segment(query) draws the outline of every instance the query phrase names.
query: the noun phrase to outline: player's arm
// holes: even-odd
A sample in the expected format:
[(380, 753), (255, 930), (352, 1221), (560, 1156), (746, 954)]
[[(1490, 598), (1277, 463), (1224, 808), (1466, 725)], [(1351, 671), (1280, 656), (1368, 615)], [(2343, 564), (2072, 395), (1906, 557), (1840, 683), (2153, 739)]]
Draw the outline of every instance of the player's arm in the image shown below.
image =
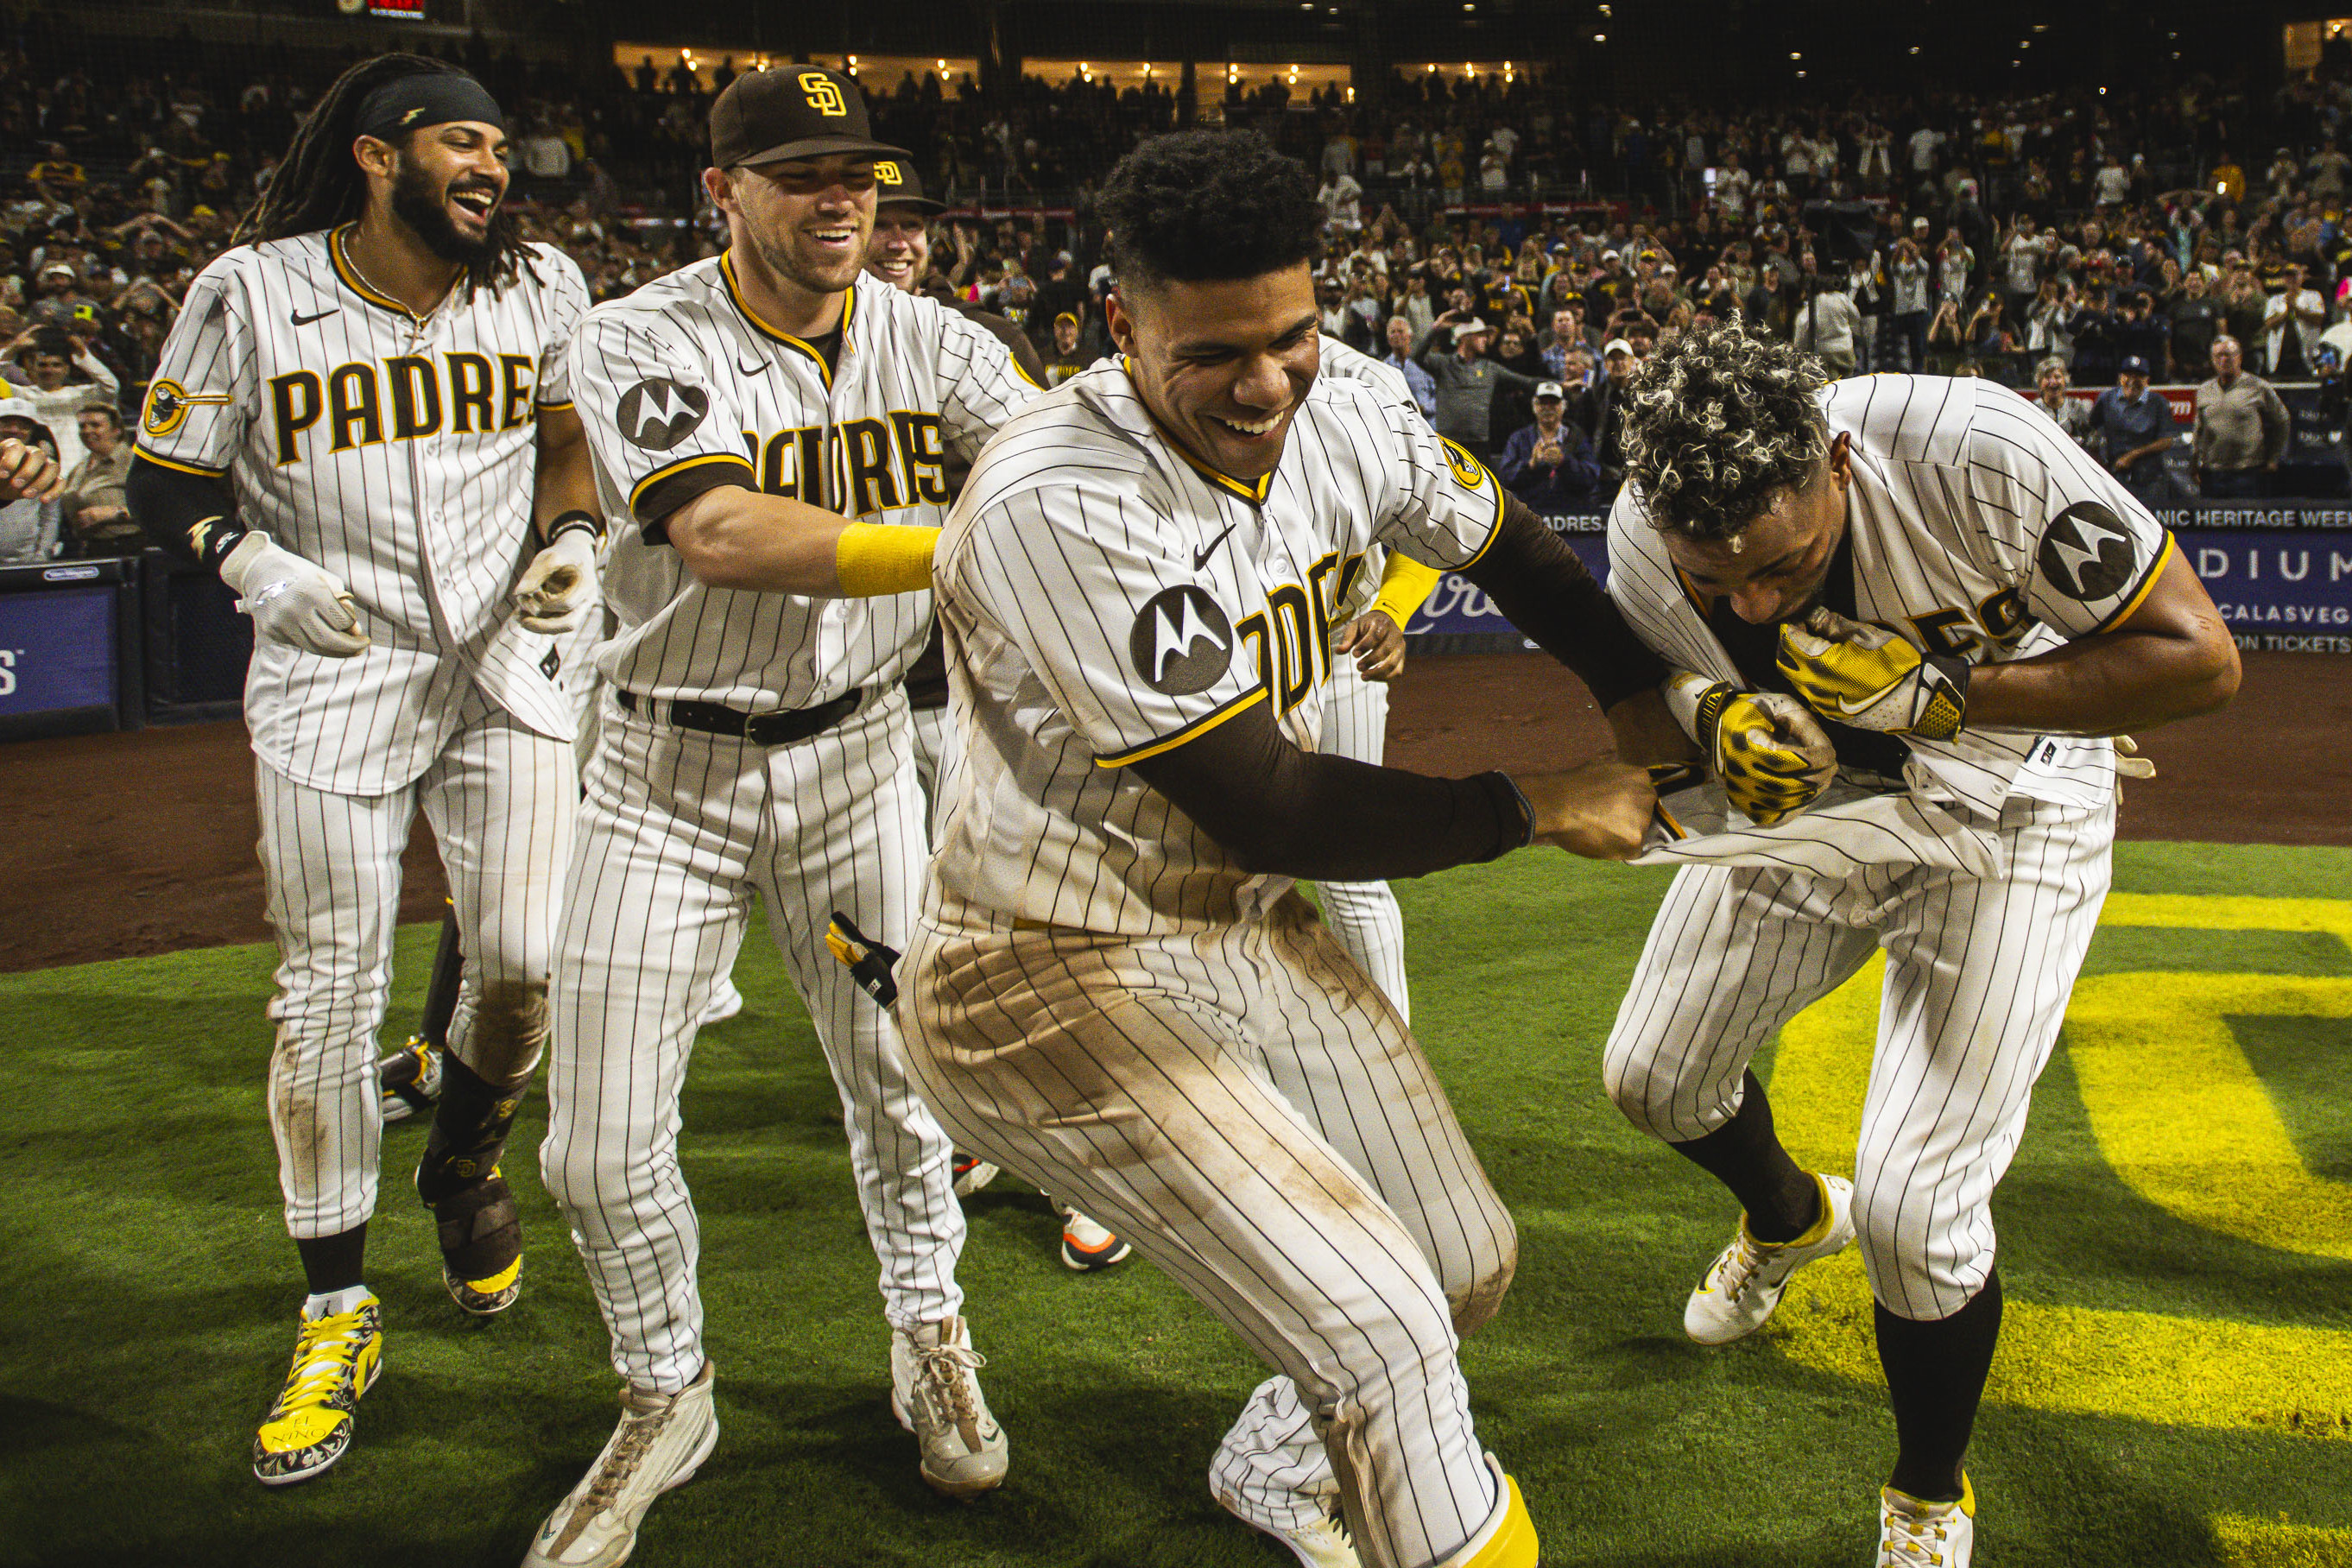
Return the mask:
[(1246, 870), (1318, 880), (1377, 880), (1424, 875), (1457, 865), (1488, 860), (1534, 842), (1551, 844), (1587, 858), (1622, 859), (1638, 853), (1656, 800), (1645, 771), (1604, 756), (1569, 771), (1509, 776), (1498, 772), (1447, 780), (1300, 750), (1282, 735), (1265, 702), (1257, 700), (1180, 745), (1126, 764), (1185, 814)]
[(584, 426), (572, 404), (541, 404), (537, 412), (533, 503), (534, 533), (541, 545), (510, 594), (522, 624), (530, 630), (552, 636), (577, 631), (599, 600), (597, 561), (605, 532)]
[(1403, 670), (1407, 653), (1403, 629), (1440, 581), (1442, 573), (1393, 550), (1389, 554), (1373, 605), (1333, 637), (1332, 657), (1353, 657), (1363, 679), (1383, 683), (1393, 680)]
[(1970, 727), (2033, 732), (2105, 735), (2145, 728), (2218, 710), (2232, 698), (2240, 683), (2241, 665), (2234, 641), (2201, 583), (2178, 548), (2170, 550), (2137, 608), (2110, 630), (2029, 658), (1974, 668), (1967, 691), (1967, 722)]
[(648, 543), (674, 548), (688, 572), (708, 587), (821, 597), (869, 596), (927, 588), (937, 529), (859, 522), (792, 497), (762, 493), (742, 442), (743, 419), (732, 402), (729, 382), (706, 363), (706, 351), (667, 320), (605, 307), (592, 311), (571, 347), (570, 379), (595, 462)]

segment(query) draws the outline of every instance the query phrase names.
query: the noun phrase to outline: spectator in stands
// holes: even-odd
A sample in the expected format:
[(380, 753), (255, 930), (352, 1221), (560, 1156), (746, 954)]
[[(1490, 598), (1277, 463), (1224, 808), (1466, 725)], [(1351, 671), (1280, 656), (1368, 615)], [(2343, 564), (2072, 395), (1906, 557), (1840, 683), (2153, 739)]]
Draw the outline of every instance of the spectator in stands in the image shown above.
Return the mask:
[(2120, 483), (2151, 509), (2168, 503), (2172, 498), (2171, 482), (2164, 456), (2176, 443), (2179, 425), (2167, 397), (2149, 387), (2151, 364), (2137, 353), (2122, 359), (2116, 385), (2101, 393), (2091, 409), (2091, 430), (2101, 438), (2103, 459)]
[(2242, 348), (2235, 338), (2225, 336), (2216, 339), (2210, 354), (2214, 375), (2197, 388), (2191, 462), (2200, 494), (2209, 499), (2258, 498), (2285, 452), (2291, 427), (2288, 413), (2274, 389), (2261, 378), (2243, 372)]
[(1499, 366), (1486, 354), (1493, 329), (1475, 316), (1449, 311), (1437, 325), (1451, 329), (1452, 352), (1440, 354), (1434, 340), (1423, 347), (1419, 358), (1435, 384), (1438, 408), (1433, 422), (1436, 431), (1482, 459), (1489, 454), (1491, 418), (1497, 388), (1524, 382), (1531, 390), (1534, 380)]
[(1955, 374), (1962, 361), (1968, 358), (1967, 324), (1960, 315), (1960, 300), (1948, 297), (1938, 302), (1927, 331), (1926, 358), (1924, 368), (1927, 374), (1948, 375)]
[(2124, 359), (2138, 358), (2158, 371), (2170, 363), (2171, 321), (2155, 310), (2152, 295), (2144, 289), (2134, 289), (2125, 297), (2115, 324), (2114, 334), (2119, 353)]
[(1861, 315), (1851, 296), (1831, 279), (1817, 278), (1811, 280), (1808, 303), (1796, 314), (1793, 340), (1796, 346), (1817, 354), (1835, 379), (1853, 374), (1856, 365), (1855, 341)]
[(125, 505), (124, 489), (131, 455), (119, 412), (111, 403), (92, 403), (79, 411), (79, 435), (87, 455), (68, 476), (59, 500), (61, 524), (82, 556), (135, 555), (143, 543), (142, 532)]
[(1066, 310), (1055, 314), (1052, 327), (1053, 341), (1051, 352), (1045, 354), (1048, 387), (1056, 386), (1083, 371), (1092, 361), (1080, 348), (1080, 319), (1075, 312)]
[(2280, 289), (2268, 301), (2263, 325), (2266, 335), (2265, 363), (2272, 380), (2308, 380), (2319, 338), (2327, 324), (2327, 306), (2324, 295), (2305, 285), (2305, 270), (2301, 265), (2288, 264), (2283, 270)]
[(2070, 395), (2071, 380), (2066, 362), (2054, 354), (2043, 358), (2036, 367), (2037, 407), (2085, 450), (2097, 451), (2093, 440), (2091, 404)]
[[(0, 564), (35, 563), (55, 558), (60, 537), (60, 501), (26, 497), (0, 505)], [(13, 439), (39, 448), (56, 459), (56, 447), (49, 431), (32, 405), (20, 398), (0, 399), (0, 439)]]
[(1381, 360), (1402, 374), (1424, 418), (1433, 422), (1438, 409), (1434, 378), (1414, 357), (1412, 352), (1415, 332), (1407, 316), (1402, 312), (1390, 317), (1384, 331), (1388, 352)]
[(1534, 387), (1533, 422), (1515, 432), (1506, 444), (1496, 470), (1498, 479), (1539, 514), (1552, 514), (1579, 509), (1591, 504), (1601, 476), (1584, 430), (1564, 418), (1564, 389), (1558, 382), (1545, 381)]
[(1916, 374), (1926, 371), (1930, 315), (1929, 292), (1930, 267), (1913, 238), (1899, 239), (1893, 247), (1889, 263), (1889, 305), (1888, 330), (1906, 350), (1905, 370)]
[(2183, 381), (2210, 365), (2211, 346), (2220, 331), (2224, 317), (2221, 301), (2212, 294), (2204, 271), (2193, 268), (2184, 276), (2179, 294), (2168, 303), (2171, 329), (2168, 363), (2171, 378)]
[[(61, 467), (69, 471), (84, 456), (79, 427), (79, 410), (92, 401), (113, 401), (119, 391), (118, 376), (90, 352), (85, 338), (38, 327), (29, 328), (0, 352), (0, 359), (15, 363), (0, 365), (0, 373), (10, 383), (13, 398), (29, 404), (48, 431)], [(89, 380), (74, 381), (76, 371)]]

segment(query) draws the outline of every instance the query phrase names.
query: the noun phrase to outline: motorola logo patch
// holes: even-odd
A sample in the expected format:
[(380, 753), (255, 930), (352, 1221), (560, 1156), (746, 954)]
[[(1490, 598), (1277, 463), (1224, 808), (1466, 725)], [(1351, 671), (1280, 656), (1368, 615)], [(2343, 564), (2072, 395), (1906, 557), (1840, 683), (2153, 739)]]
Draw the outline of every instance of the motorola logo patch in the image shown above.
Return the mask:
[(1139, 613), (1130, 634), (1130, 656), (1136, 672), (1154, 691), (1170, 696), (1192, 695), (1210, 689), (1230, 667), (1234, 639), (1231, 623), (1213, 599), (1199, 587), (1188, 584), (1165, 590), (1148, 602)]
[(667, 451), (677, 447), (701, 424), (709, 405), (709, 394), (702, 388), (684, 385), (664, 378), (646, 378), (625, 393), (616, 409), (616, 426), (623, 437), (636, 447), (650, 451)]
[(2037, 554), (2040, 574), (2055, 590), (2084, 605), (2096, 604), (2124, 592), (2136, 579), (2137, 553), (2131, 535), (2118, 516), (2104, 503), (2084, 500), (2067, 508), (2047, 526)]

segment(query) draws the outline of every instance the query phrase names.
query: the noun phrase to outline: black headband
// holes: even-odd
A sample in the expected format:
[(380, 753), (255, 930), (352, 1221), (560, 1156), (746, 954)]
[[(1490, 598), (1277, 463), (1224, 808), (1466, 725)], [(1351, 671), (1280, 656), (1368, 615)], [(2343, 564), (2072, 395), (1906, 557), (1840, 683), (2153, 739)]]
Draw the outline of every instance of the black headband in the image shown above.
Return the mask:
[(398, 79), (375, 89), (362, 104), (355, 125), (356, 133), (393, 142), (419, 128), (456, 121), (485, 122), (504, 131), (503, 112), (487, 89), (469, 76), (455, 72), (417, 74)]

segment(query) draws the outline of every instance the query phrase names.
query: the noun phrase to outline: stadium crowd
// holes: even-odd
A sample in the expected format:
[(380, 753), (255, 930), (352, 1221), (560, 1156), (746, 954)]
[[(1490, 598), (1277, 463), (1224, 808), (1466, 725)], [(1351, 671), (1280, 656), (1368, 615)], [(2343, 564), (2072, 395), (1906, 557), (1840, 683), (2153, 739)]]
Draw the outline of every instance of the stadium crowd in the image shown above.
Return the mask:
[[(2273, 93), (2245, 93), (2200, 77), (2163, 91), (2075, 90), (2008, 101), (1856, 95), (1842, 108), (1591, 104), (1538, 79), (1399, 75), (1374, 112), (1331, 91), (1295, 100), (1283, 82), (1227, 84), (1222, 114), (1261, 130), (1318, 173), (1329, 244), (1318, 275), (1327, 332), (1401, 366), (1441, 432), (1493, 458), (1510, 483), (1555, 508), (1605, 499), (1616, 483), (1615, 386), (1665, 336), (1735, 311), (1814, 351), (1840, 374), (1894, 369), (1986, 375), (2044, 393), (2044, 405), (2152, 500), (2179, 484), (2152, 455), (2186, 441), (2208, 494), (2257, 494), (2287, 444), (2288, 418), (2269, 382), (2319, 380), (2336, 411), (2352, 341), (2352, 64), (2335, 58)], [(137, 536), (121, 506), (125, 412), (137, 410), (179, 300), (262, 188), (313, 92), (346, 61), (278, 55), (268, 70), (192, 38), (108, 45), (102, 79), (85, 65), (97, 52), (54, 17), (0, 63), (0, 431), (41, 431), (72, 474), (64, 501), (0, 511), (0, 561), (120, 550)], [(1104, 353), (1108, 270), (1088, 204), (1092, 179), (1134, 139), (1181, 121), (1179, 92), (1029, 79), (997, 101), (965, 81), (911, 77), (867, 86), (878, 134), (918, 153), (929, 187), (951, 204), (932, 241), (933, 282), (1013, 319), (1066, 371)], [(562, 247), (604, 300), (720, 247), (713, 213), (684, 208), (703, 155), (709, 94), (733, 74), (639, 66), (587, 78), (494, 50), (478, 37), (454, 51), (509, 107), (516, 203), (530, 237)], [(2194, 431), (2178, 430), (2154, 381), (2200, 383)], [(2063, 395), (2068, 384), (2104, 390), (2087, 405)]]

